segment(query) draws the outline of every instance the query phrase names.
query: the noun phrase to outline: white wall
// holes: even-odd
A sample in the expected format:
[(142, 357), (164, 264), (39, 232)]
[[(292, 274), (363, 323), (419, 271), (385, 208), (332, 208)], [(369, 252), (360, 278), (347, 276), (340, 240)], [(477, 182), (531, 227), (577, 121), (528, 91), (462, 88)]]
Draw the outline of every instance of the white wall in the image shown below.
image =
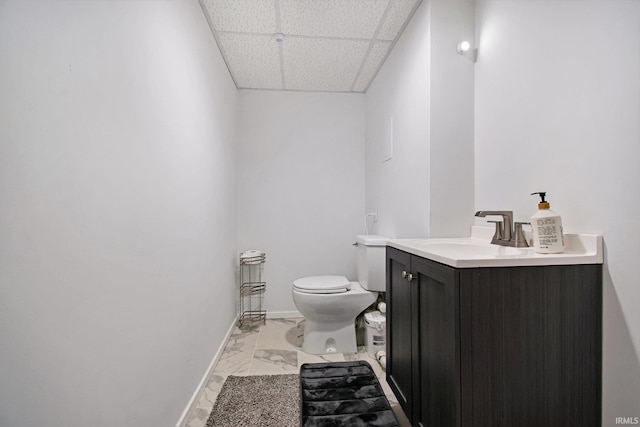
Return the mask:
[(474, 43), (474, 25), (475, 17), (474, 0), (430, 0), (431, 16), (430, 26), (431, 40), (430, 101), (431, 105), (430, 156), (431, 189), (430, 200), (430, 237), (468, 236), (473, 222), (474, 182), (474, 132), (473, 128), (474, 106), (474, 69), (473, 52), (469, 52), (466, 56), (459, 55), (456, 49), (458, 43), (464, 40)]
[(479, 210), (512, 208), (517, 218), (527, 220), (536, 209), (536, 200), (529, 193), (547, 190), (552, 209), (561, 214), (566, 232), (602, 233), (605, 240), (603, 380), (603, 426), (615, 426), (615, 417), (640, 416), (640, 295), (637, 265), (640, 254), (640, 168), (640, 1), (550, 1), (480, 1), (477, 5), (477, 26), (479, 37), (479, 55), (476, 70), (476, 206)]
[[(437, 0), (423, 0), (366, 95), (367, 175), (367, 213), (378, 209), (379, 219), (372, 231), (389, 237), (454, 236), (468, 235), (473, 215), (473, 62), (457, 54), (456, 45), (464, 39), (473, 40), (473, 2), (466, 0), (451, 1)], [(392, 160), (386, 160), (390, 145), (392, 148)], [(393, 138), (390, 130), (393, 121)]]
[[(429, 56), (430, 50), (429, 27), (429, 8), (427, 2), (423, 1), (366, 93), (366, 212), (378, 211), (378, 222), (373, 224), (372, 233), (393, 237), (418, 237), (428, 235), (429, 229), (430, 173), (429, 146), (430, 118), (429, 100), (430, 92)], [(391, 151), (393, 158), (385, 161)]]
[(364, 205), (365, 183), (364, 160), (364, 96), (359, 94), (315, 93), (242, 90), (240, 94), (241, 121), (238, 157), (238, 250), (263, 249), (267, 255), (263, 278), (268, 282), (264, 308), (273, 316), (286, 315), (296, 311), (291, 296), (291, 284), (296, 278), (313, 275), (338, 274), (355, 281), (355, 235), (364, 233)]
[(0, 426), (174, 426), (234, 319), (236, 240), (235, 185), (236, 92), (197, 1), (4, 1), (0, 3), (0, 303)]

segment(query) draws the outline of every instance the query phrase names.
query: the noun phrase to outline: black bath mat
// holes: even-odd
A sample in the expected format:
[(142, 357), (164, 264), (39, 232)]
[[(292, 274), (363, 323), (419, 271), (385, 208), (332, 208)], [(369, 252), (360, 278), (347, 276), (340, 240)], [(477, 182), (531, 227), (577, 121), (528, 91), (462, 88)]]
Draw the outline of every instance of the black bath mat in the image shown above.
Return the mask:
[(366, 361), (350, 361), (345, 362), (302, 364), (300, 371), (300, 422), (302, 427), (367, 426), (381, 426), (388, 427), (399, 425), (372, 367)]

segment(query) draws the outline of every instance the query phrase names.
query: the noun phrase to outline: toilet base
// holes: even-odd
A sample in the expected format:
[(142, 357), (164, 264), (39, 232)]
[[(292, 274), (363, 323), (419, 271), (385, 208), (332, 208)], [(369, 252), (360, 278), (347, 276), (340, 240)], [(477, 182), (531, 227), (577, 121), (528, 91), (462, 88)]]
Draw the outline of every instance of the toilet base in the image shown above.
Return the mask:
[(309, 319), (306, 319), (303, 339), (302, 350), (307, 353), (317, 355), (339, 353), (357, 353), (355, 321), (349, 321), (346, 323), (319, 323)]

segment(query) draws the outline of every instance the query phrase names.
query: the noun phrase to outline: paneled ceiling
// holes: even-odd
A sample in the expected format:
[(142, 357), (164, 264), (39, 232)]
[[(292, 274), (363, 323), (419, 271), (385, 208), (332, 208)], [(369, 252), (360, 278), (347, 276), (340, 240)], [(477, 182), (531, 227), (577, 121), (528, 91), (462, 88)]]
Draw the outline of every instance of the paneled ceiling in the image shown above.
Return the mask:
[(237, 88), (339, 92), (365, 92), (381, 67), (397, 39), (422, 0), (200, 0), (204, 12)]

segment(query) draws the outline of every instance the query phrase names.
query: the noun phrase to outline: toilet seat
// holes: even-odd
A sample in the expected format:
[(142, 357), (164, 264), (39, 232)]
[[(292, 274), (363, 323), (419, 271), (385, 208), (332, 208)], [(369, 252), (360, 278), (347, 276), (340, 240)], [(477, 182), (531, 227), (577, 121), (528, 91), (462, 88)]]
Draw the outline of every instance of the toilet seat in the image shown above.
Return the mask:
[(300, 292), (315, 294), (332, 294), (348, 292), (351, 288), (351, 283), (343, 276), (314, 276), (310, 277), (306, 277), (293, 281), (293, 289)]

